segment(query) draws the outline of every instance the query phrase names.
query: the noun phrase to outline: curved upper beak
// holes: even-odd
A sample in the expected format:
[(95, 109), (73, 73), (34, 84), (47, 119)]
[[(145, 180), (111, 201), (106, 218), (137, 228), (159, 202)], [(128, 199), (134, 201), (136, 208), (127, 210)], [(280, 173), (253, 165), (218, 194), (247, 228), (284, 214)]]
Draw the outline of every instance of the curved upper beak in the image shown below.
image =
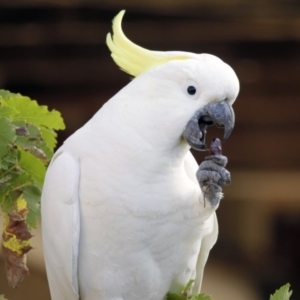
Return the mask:
[(228, 101), (224, 100), (223, 101), (210, 103), (197, 111), (196, 112), (187, 124), (185, 130), (184, 128), (183, 136), (187, 143), (193, 148), (197, 150), (206, 150), (207, 148), (205, 143), (205, 139), (207, 126), (214, 124), (218, 127), (224, 128), (224, 133), (223, 140), (226, 140), (230, 135), (234, 127), (235, 119), (234, 111)]

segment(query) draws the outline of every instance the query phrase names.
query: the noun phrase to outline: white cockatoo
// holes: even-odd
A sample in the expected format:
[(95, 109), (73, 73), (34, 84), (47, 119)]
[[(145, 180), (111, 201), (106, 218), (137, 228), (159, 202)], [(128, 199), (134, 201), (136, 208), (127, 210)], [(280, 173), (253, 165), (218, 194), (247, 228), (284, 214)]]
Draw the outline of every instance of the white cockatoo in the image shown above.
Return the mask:
[(162, 300), (168, 292), (179, 292), (191, 279), (195, 280), (190, 292), (196, 293), (200, 291), (204, 268), (210, 250), (217, 240), (218, 226), (215, 212), (222, 196), (221, 185), (230, 183), (230, 173), (224, 167), (228, 159), (221, 155), (210, 155), (199, 166), (190, 152), (190, 147), (206, 151), (205, 138), (207, 126), (213, 124), (224, 128), (224, 139), (228, 137), (234, 127), (234, 114), (231, 107), (239, 92), (239, 82), (232, 68), (214, 55), (174, 51), (170, 52), (149, 51), (131, 42), (122, 32), (121, 23), (125, 11), (121, 11), (113, 21), (113, 35), (107, 34), (107, 44), (117, 65), (135, 78), (114, 96), (81, 128), (68, 138), (55, 154), (47, 171), (42, 197), (42, 227), (45, 259), (52, 300)]

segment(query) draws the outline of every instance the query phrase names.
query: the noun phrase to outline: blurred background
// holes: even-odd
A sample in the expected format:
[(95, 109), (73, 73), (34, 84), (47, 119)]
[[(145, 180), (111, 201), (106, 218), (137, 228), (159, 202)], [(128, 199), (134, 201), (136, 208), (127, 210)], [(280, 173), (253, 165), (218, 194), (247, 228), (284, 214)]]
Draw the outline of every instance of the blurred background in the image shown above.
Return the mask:
[[(232, 172), (232, 184), (224, 189), (225, 196), (217, 212), (220, 225), (219, 239), (212, 251), (206, 270), (203, 291), (213, 296), (215, 300), (268, 300), (270, 293), (289, 281), (294, 291), (292, 299), (300, 299), (300, 136), (300, 2), (296, 0), (262, 0), (258, 1), (242, 0), (155, 0), (149, 1), (127, 0), (0, 0), (0, 88), (27, 95), (50, 108), (60, 110), (68, 128), (58, 134), (60, 143), (81, 126), (112, 96), (131, 80), (129, 76), (119, 70), (112, 60), (105, 44), (106, 35), (111, 29), (111, 20), (122, 9), (126, 9), (123, 25), (124, 33), (137, 44), (152, 50), (179, 50), (217, 55), (232, 66), (240, 79), (241, 87), (240, 95), (234, 106), (236, 114), (236, 126), (230, 138), (223, 146), (223, 154), (229, 157), (228, 169)], [(1, 258), (0, 263), (0, 290), (9, 300), (23, 300), (50, 299), (43, 262), (39, 230), (33, 240), (35, 248), (28, 256), (31, 274), (16, 291), (8, 288)], [(207, 141), (223, 132), (210, 128)], [(197, 160), (201, 161), (207, 153), (195, 153)]]

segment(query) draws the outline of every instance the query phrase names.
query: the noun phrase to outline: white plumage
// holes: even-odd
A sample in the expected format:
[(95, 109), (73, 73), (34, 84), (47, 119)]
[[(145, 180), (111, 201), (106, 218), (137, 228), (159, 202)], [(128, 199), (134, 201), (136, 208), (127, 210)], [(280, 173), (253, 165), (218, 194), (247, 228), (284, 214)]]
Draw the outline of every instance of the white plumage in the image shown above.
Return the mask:
[[(199, 292), (203, 275), (203, 269), (209, 253), (217, 238), (218, 229), (214, 206), (204, 204), (203, 196), (196, 177), (198, 165), (189, 150), (191, 146), (181, 137), (185, 127), (196, 111), (209, 103), (226, 99), (231, 105), (238, 94), (238, 81), (232, 69), (216, 57), (182, 52), (170, 53), (168, 61), (148, 67), (103, 106), (90, 121), (76, 132), (57, 150), (47, 171), (42, 198), (42, 229), (47, 273), (53, 300), (162, 300), (168, 291), (179, 292), (190, 279), (195, 279), (194, 292)], [(196, 95), (189, 95), (186, 91), (191, 84), (197, 88)], [(115, 21), (121, 22), (122, 14)], [(178, 55), (186, 59), (177, 59)]]

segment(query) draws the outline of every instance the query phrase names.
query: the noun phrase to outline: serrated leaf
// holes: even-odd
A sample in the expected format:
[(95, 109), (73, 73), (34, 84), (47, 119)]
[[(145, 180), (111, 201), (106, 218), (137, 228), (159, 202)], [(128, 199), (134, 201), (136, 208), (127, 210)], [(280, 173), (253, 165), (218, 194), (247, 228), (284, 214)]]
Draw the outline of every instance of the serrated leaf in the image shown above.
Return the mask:
[(31, 124), (27, 124), (27, 126), (26, 126), (29, 133), (29, 135), (32, 139), (33, 138), (40, 140), (41, 138), (41, 132), (39, 128), (35, 125)]
[(8, 99), (10, 97), (11, 93), (7, 90), (0, 89), (0, 99), (3, 98), (4, 99)]
[(46, 169), (44, 164), (43, 163), (43, 162), (38, 159), (33, 155), (21, 149), (19, 150), (20, 154), (19, 165), (21, 169), (22, 169), (27, 173), (41, 186), (43, 185)]
[(60, 113), (57, 110), (49, 111), (47, 106), (39, 106), (35, 100), (31, 100), (30, 98), (23, 96), (19, 94), (15, 94), (11, 93), (10, 97), (6, 98), (6, 101), (2, 104), (18, 111), (19, 112), (12, 116), (14, 120), (19, 121), (24, 121), (27, 123), (31, 123), (38, 126), (43, 126), (57, 130), (65, 129), (64, 123)]
[(2, 184), (1, 188), (0, 189), (0, 204), (2, 207), (3, 211), (5, 210), (3, 206), (5, 202), (7, 194), (9, 193), (11, 189), (9, 184)]
[(47, 158), (47, 162), (49, 162), (51, 159), (53, 155), (53, 150), (51, 150), (47, 147), (46, 143), (42, 143), (38, 146), (40, 147), (39, 149), (43, 151), (44, 155), (45, 154)]
[(30, 175), (26, 173), (20, 173), (22, 174), (10, 172), (9, 174), (11, 177), (10, 181), (3, 184), (1, 188), (0, 189), (0, 203), (1, 207), (4, 212), (8, 213), (11, 208), (13, 208), (14, 201), (15, 201), (22, 192), (24, 187), (34, 184), (34, 181)]
[[(51, 159), (52, 153), (48, 151), (46, 144), (42, 139), (41, 132), (38, 127), (34, 126), (36, 125), (29, 124), (25, 127), (28, 133), (25, 135), (18, 135), (15, 141), (15, 144), (20, 147), (24, 149), (22, 150), (27, 150), (36, 157), (46, 162)], [(46, 152), (42, 149), (45, 148), (47, 152), (47, 154), (44, 153)]]
[(12, 144), (16, 138), (16, 136), (14, 128), (12, 124), (9, 119), (5, 118), (0, 118), (0, 158), (1, 158), (8, 152), (10, 144)]
[(190, 296), (186, 296), (182, 294), (170, 293), (168, 293), (166, 299), (169, 300), (214, 300), (211, 297), (211, 296), (204, 294), (199, 294), (198, 296), (194, 295)]
[(21, 173), (13, 174), (13, 176), (10, 182), (12, 188), (17, 190), (20, 191), (21, 191), (22, 187), (29, 185), (32, 185), (34, 182), (33, 178), (28, 174), (24, 172), (25, 173)]
[[(19, 127), (26, 126), (26, 122), (21, 120), (12, 120), (12, 124), (13, 123), (15, 127)], [(16, 113), (19, 113), (16, 111), (15, 109)]]
[(2, 211), (5, 213), (9, 213), (14, 207), (14, 203), (17, 198), (17, 194), (15, 192), (11, 192), (8, 188), (8, 191), (6, 188), (6, 195), (2, 198), (1, 196), (0, 202)]
[(36, 228), (38, 217), (39, 219), (40, 213), (40, 207), (41, 189), (38, 188), (34, 186), (27, 186), (23, 193), (23, 196), (27, 203), (29, 211), (27, 217), (27, 223), (30, 228)]
[(52, 130), (44, 127), (41, 128), (41, 132), (42, 138), (46, 143), (48, 148), (49, 148), (52, 152), (55, 147), (57, 143), (56, 136), (57, 138), (57, 134)]
[(4, 161), (8, 164), (15, 165), (17, 163), (18, 159), (18, 150), (12, 147), (10, 148), (9, 149), (7, 153), (2, 159)]
[[(43, 149), (45, 147), (45, 143), (43, 142), (39, 142), (31, 141), (29, 137), (29, 140), (28, 137), (21, 136), (16, 138), (15, 144), (23, 149), (28, 151), (32, 154), (37, 158), (46, 162), (49, 160), (52, 155), (49, 156), (44, 153)], [(49, 152), (50, 151), (46, 152), (49, 153)], [(46, 158), (50, 157), (49, 158), (49, 159)]]
[(194, 295), (190, 295), (190, 290), (195, 280), (191, 279), (186, 285), (183, 289), (181, 293), (171, 293), (169, 292), (166, 297), (167, 300), (213, 300), (211, 297), (211, 296), (204, 294)]
[[(41, 191), (46, 169), (45, 166), (51, 158), (56, 144), (56, 132), (53, 131), (66, 128), (59, 112), (55, 111), (49, 111), (46, 106), (39, 106), (37, 102), (30, 99), (19, 94), (14, 94), (4, 90), (0, 90), (0, 207), (4, 213), (10, 216), (12, 213), (17, 211), (16, 204), (19, 209), (18, 200), (21, 196), (27, 206), (28, 212), (25, 225), (31, 228), (36, 226), (38, 218), (40, 215), (40, 203)], [(28, 273), (25, 261), (21, 256), (23, 264), (23, 269)], [(8, 267), (7, 272), (8, 280), (13, 275)], [(12, 260), (10, 254), (6, 252), (7, 262)], [(4, 300), (4, 296), (0, 296), (0, 300)], [(21, 268), (18, 263), (18, 270)]]
[(7, 117), (16, 113), (18, 112), (16, 110), (12, 108), (7, 106), (1, 105), (1, 100), (0, 103), (0, 117)]
[(270, 296), (270, 300), (289, 300), (291, 295), (292, 295), (292, 291), (289, 290), (290, 286), (290, 285), (288, 282), (287, 284), (281, 287), (280, 289), (276, 290), (274, 294)]

